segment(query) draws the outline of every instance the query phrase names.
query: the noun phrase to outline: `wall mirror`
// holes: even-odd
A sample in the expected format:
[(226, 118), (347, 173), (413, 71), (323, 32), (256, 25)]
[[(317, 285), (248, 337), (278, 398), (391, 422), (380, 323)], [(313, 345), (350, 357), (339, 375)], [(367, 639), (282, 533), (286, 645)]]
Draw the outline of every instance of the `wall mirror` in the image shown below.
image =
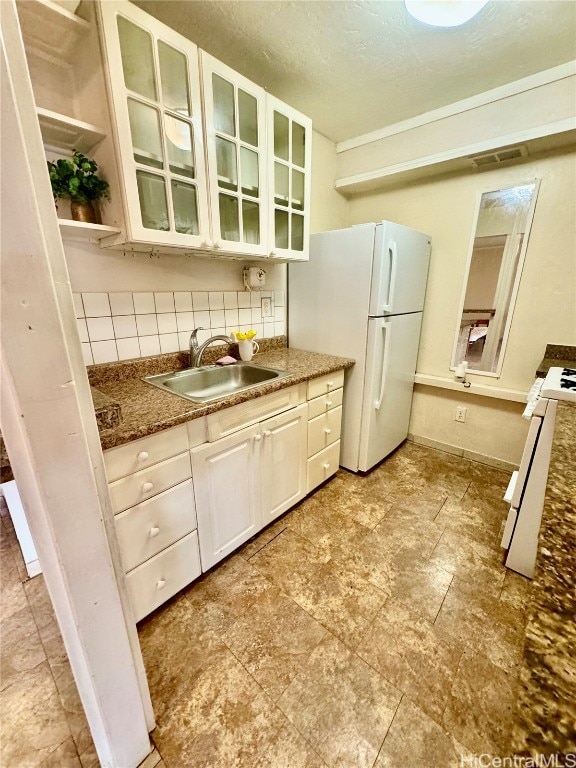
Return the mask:
[(461, 362), (467, 362), (469, 371), (480, 374), (496, 376), (500, 374), (517, 291), (519, 283), (539, 186), (539, 179), (528, 183), (483, 193), (478, 204), (465, 277), (452, 361), (453, 369)]

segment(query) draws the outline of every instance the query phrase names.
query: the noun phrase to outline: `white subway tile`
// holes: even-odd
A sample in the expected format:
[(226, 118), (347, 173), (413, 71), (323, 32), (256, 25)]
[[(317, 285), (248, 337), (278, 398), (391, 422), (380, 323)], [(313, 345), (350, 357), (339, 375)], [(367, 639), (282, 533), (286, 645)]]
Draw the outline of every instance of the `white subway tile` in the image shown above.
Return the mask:
[(103, 317), (111, 315), (110, 303), (107, 293), (83, 293), (82, 298), (86, 317)]
[(75, 310), (75, 314), (76, 318), (81, 318), (85, 317), (85, 313), (82, 301), (82, 297), (80, 293), (73, 293), (73, 298)]
[(239, 309), (227, 309), (224, 313), (226, 326), (234, 326), (238, 324), (239, 320)]
[(238, 307), (238, 303), (237, 292), (224, 292), (223, 297), (224, 295), (224, 309), (235, 309)]
[(117, 339), (133, 337), (137, 335), (136, 317), (133, 315), (123, 315), (119, 316), (113, 316), (112, 320), (113, 322), (115, 338)]
[(87, 318), (87, 325), (89, 337), (91, 342), (97, 341), (110, 340), (114, 339), (114, 331), (111, 317), (96, 317), (92, 318)]
[(285, 307), (276, 305), (274, 308), (274, 319), (277, 321), (281, 321), (285, 320)]
[(192, 295), (193, 303), (193, 307), (194, 311), (204, 311), (209, 309), (209, 305), (208, 292), (193, 292)]
[(253, 291), (251, 294), (251, 302), (250, 306), (253, 308), (260, 308), (261, 306), (261, 295), (260, 291)]
[(210, 328), (223, 327), (225, 326), (225, 317), (224, 310), (215, 310), (217, 311), (210, 310)]
[(285, 335), (285, 322), (275, 322), (274, 326), (275, 328), (275, 335), (277, 336), (281, 336)]
[(254, 323), (261, 323), (262, 321), (262, 317), (261, 308), (253, 308), (251, 311), (251, 322)]
[(252, 310), (249, 308), (238, 309), (238, 320), (239, 324), (250, 324), (252, 320)]
[(238, 306), (240, 308), (249, 308), (251, 305), (251, 295), (249, 291), (237, 292)]
[(274, 294), (275, 305), (278, 306), (285, 306), (285, 292), (283, 291), (275, 291)]
[(157, 315), (158, 327), (158, 332), (161, 334), (165, 334), (176, 333), (177, 329), (176, 315), (173, 311), (168, 313), (160, 313)]
[[(225, 335), (226, 330), (224, 326), (220, 327), (217, 327), (212, 329), (211, 328), (210, 335)], [(214, 342), (215, 346), (218, 343), (222, 344), (225, 342)]]
[(263, 317), (262, 320), (264, 324), (265, 325), (274, 324), (275, 320), (274, 317)]
[(132, 337), (130, 338), (123, 338), (117, 339), (116, 343), (117, 347), (119, 360), (126, 360), (140, 357), (140, 347), (138, 337)]
[(160, 350), (159, 335), (151, 335), (149, 336), (145, 336), (139, 337), (139, 341), (141, 356), (147, 356), (156, 355), (160, 354)]
[(81, 342), (88, 342), (89, 338), (86, 320), (82, 318), (77, 318), (76, 323), (77, 321), (77, 326), (80, 339)]
[(206, 341), (213, 335), (213, 331), (209, 329), (203, 329), (198, 331), (197, 338), (198, 344), (201, 344), (200, 345)]
[(135, 313), (132, 293), (126, 292), (120, 292), (116, 293), (110, 293), (109, 296), (112, 314), (113, 316), (124, 315), (132, 315)]
[(158, 333), (158, 326), (156, 314), (147, 314), (143, 315), (137, 315), (136, 318), (138, 336), (147, 336)]
[(178, 333), (168, 333), (166, 334), (160, 334), (159, 336), (161, 353), (165, 354), (179, 351), (178, 340)]
[(179, 348), (182, 351), (188, 351), (189, 347), (190, 333), (186, 331), (177, 333), (178, 336)]
[(194, 316), (196, 327), (207, 329), (210, 328), (210, 315), (209, 311), (195, 311)]
[(263, 338), (271, 338), (275, 335), (274, 332), (274, 324), (272, 323), (265, 323), (263, 327)]
[(190, 311), (184, 312), (177, 312), (176, 317), (177, 331), (181, 332), (183, 331), (187, 331), (189, 336), (190, 332), (196, 327), (195, 324), (194, 313)]
[(174, 297), (172, 292), (155, 292), (154, 296), (156, 308), (156, 313), (175, 312)]
[(175, 292), (174, 294), (175, 312), (191, 312), (193, 308), (192, 303), (192, 292)]
[(94, 362), (95, 364), (102, 363), (113, 362), (118, 360), (118, 354), (115, 340), (108, 340), (106, 341), (95, 341), (91, 343)]
[(141, 315), (155, 313), (155, 309), (154, 294), (150, 292), (141, 292), (137, 293), (133, 293), (133, 297), (135, 312), (137, 315)]
[(92, 365), (94, 362), (90, 343), (83, 342), (81, 345), (84, 362), (85, 365)]
[(224, 303), (223, 292), (214, 292), (210, 291), (208, 297), (209, 295), (209, 306), (210, 310), (219, 310), (224, 309)]
[(258, 341), (258, 338), (262, 338), (263, 334), (263, 324), (261, 323), (254, 323), (252, 324), (252, 328), (256, 333), (256, 337), (259, 337), (254, 340)]

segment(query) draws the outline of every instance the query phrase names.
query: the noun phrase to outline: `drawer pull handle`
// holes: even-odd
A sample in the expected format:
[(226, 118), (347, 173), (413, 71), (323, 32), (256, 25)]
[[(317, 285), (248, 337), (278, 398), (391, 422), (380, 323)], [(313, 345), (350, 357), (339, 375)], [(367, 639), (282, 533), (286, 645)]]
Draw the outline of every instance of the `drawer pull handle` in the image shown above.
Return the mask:
[(160, 590), (163, 589), (166, 584), (166, 580), (162, 578), (158, 580), (156, 584), (156, 589)]
[(325, 463), (322, 465), (325, 471), (326, 471), (330, 468), (330, 464), (329, 463)]
[(332, 431), (332, 429), (330, 428), (325, 428), (325, 430), (324, 430), (326, 435), (330, 435)]
[(329, 407), (333, 404), (331, 400), (327, 400), (326, 402), (326, 406)]
[(328, 381), (330, 382), (327, 382), (326, 386), (328, 390), (333, 386), (333, 382), (332, 381)]
[(149, 455), (149, 453), (145, 451), (143, 451), (138, 454), (137, 459), (140, 462), (146, 461), (148, 459)]
[(145, 494), (146, 493), (152, 490), (154, 486), (152, 482), (144, 482), (142, 486), (142, 490)]
[(261, 436), (260, 434), (256, 434), (255, 436), (254, 434), (254, 441), (258, 442), (259, 441), (261, 440)]
[(263, 435), (264, 433), (264, 437), (268, 437), (272, 434), (271, 430), (264, 430)]
[(158, 527), (152, 527), (149, 532), (149, 537), (152, 538), (156, 537), (159, 533), (160, 532), (160, 528)]

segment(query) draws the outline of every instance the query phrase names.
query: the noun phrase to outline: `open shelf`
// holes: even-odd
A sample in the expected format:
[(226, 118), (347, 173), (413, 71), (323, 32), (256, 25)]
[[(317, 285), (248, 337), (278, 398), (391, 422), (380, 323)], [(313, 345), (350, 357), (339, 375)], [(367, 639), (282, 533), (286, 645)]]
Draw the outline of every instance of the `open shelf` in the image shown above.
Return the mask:
[(96, 126), (37, 106), (37, 113), (45, 148), (57, 151), (61, 150), (70, 153), (75, 149), (87, 154), (107, 135)]
[(71, 63), (76, 46), (82, 37), (90, 28), (90, 23), (60, 6), (50, 0), (18, 0), (17, 5), (22, 32), (26, 46), (49, 55), (55, 58)]
[(121, 233), (120, 229), (106, 225), (86, 223), (67, 219), (58, 219), (58, 223), (61, 231), (62, 238), (66, 240), (73, 240), (96, 241), (106, 237)]

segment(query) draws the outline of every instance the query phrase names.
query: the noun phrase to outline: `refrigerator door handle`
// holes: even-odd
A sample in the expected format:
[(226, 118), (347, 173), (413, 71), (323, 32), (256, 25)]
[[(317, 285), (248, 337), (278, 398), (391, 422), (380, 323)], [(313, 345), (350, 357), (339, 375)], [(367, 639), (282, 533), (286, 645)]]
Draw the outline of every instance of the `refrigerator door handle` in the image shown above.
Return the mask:
[(374, 404), (375, 410), (379, 410), (383, 400), (385, 389), (386, 379), (386, 375), (388, 364), (388, 351), (390, 347), (390, 342), (391, 324), (384, 320), (381, 327), (383, 336), (383, 348), (381, 370), (380, 389), (378, 398)]
[(390, 266), (387, 297), (386, 302), (383, 308), (384, 313), (392, 310), (392, 302), (395, 290), (397, 270), (397, 244), (395, 241), (391, 241), (387, 249), (390, 261)]

